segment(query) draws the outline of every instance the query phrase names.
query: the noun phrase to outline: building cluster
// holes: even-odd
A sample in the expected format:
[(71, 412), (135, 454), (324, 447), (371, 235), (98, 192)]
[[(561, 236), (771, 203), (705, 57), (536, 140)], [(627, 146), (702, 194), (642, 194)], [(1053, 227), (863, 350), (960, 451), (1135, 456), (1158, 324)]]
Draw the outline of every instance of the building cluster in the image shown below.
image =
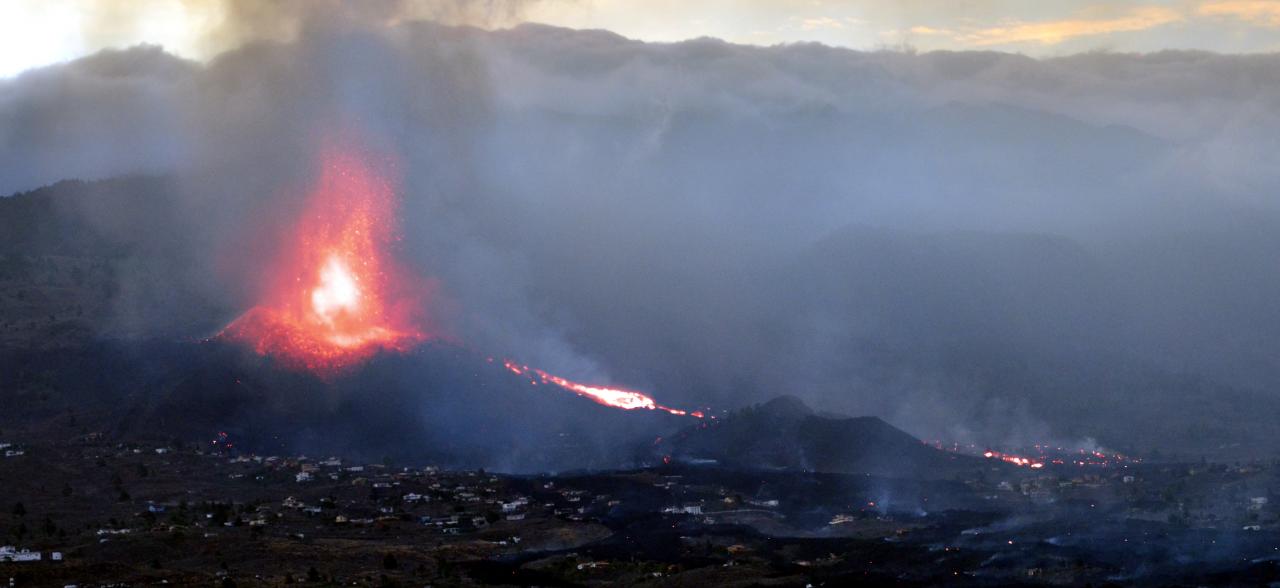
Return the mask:
[(20, 457), (26, 454), (26, 450), (10, 442), (0, 442), (0, 453), (6, 458)]
[[(16, 563), (29, 562), (38, 562), (44, 560), (44, 554), (40, 551), (33, 551), (29, 549), (20, 549), (14, 546), (0, 546), (0, 562), (12, 562)], [(63, 553), (54, 551), (49, 554), (49, 561), (59, 562), (63, 560)]]
[(978, 478), (965, 479), (965, 484), (988, 500), (1044, 508), (1057, 504), (1085, 504), (1092, 508), (1121, 509), (1128, 518), (1178, 523), (1195, 527), (1251, 530), (1280, 529), (1280, 510), (1275, 508), (1274, 488), (1280, 488), (1280, 463), (1256, 462), (1245, 465), (1209, 464), (1148, 464), (1104, 470), (1097, 468), (1081, 472), (1068, 468), (1046, 469), (1037, 475), (993, 480)]

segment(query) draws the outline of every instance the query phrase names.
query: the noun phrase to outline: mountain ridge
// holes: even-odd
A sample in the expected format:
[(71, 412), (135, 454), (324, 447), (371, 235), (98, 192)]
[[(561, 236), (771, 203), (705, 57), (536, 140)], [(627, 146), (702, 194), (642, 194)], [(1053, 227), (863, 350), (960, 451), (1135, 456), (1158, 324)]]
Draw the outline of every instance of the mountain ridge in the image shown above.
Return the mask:
[(766, 402), (745, 407), (720, 418), (686, 428), (655, 445), (654, 449), (667, 459), (693, 463), (711, 463), (749, 469), (790, 470), (832, 473), (866, 474), (923, 479), (946, 479), (982, 465), (978, 458), (946, 452), (933, 448), (876, 416), (853, 417), (819, 414), (795, 396), (784, 395)]

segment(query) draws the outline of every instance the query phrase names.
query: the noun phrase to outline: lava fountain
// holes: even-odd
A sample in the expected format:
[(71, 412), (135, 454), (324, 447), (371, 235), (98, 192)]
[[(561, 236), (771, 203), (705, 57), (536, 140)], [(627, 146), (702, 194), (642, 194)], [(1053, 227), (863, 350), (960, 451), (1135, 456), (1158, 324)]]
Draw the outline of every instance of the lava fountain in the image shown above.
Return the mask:
[(304, 214), (286, 239), (281, 253), (272, 265), (268, 286), (259, 303), (227, 326), (218, 336), (247, 345), (260, 354), (273, 356), (286, 364), (322, 374), (333, 373), (363, 361), (381, 350), (404, 351), (429, 338), (420, 319), (427, 292), (426, 284), (399, 267), (390, 253), (397, 237), (395, 192), (388, 181), (358, 152), (328, 148), (322, 152), (320, 175), (307, 197)]

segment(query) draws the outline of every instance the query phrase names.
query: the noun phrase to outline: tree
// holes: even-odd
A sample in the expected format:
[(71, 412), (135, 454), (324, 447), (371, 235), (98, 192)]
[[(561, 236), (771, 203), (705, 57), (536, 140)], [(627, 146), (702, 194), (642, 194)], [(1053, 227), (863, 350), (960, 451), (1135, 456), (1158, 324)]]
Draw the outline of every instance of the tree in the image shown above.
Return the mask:
[(212, 515), (209, 519), (212, 526), (220, 526), (227, 522), (229, 514), (229, 510), (226, 504), (220, 503), (216, 503), (212, 505)]
[(383, 559), (383, 565), (384, 569), (393, 570), (398, 569), (399, 565), (397, 560), (393, 553), (387, 553)]
[(27, 513), (27, 511), (23, 503), (19, 502), (13, 506), (12, 512), (15, 516), (22, 517)]
[(322, 579), (317, 569), (313, 566), (308, 569), (307, 578), (308, 582), (318, 582)]

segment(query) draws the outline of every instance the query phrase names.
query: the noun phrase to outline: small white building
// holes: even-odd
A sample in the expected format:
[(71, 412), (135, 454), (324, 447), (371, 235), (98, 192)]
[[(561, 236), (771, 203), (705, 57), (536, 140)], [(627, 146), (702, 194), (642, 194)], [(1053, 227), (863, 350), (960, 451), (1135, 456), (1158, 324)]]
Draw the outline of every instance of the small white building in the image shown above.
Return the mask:
[(296, 482), (300, 483), (311, 482), (314, 478), (311, 472), (303, 471), (296, 474), (295, 478)]
[(0, 546), (0, 562), (30, 562), (41, 561), (42, 557), (41, 552), (33, 552), (27, 549), (18, 550), (15, 546)]
[(828, 524), (832, 526), (837, 525), (845, 524), (855, 522), (856, 518), (849, 514), (836, 514), (831, 520)]

